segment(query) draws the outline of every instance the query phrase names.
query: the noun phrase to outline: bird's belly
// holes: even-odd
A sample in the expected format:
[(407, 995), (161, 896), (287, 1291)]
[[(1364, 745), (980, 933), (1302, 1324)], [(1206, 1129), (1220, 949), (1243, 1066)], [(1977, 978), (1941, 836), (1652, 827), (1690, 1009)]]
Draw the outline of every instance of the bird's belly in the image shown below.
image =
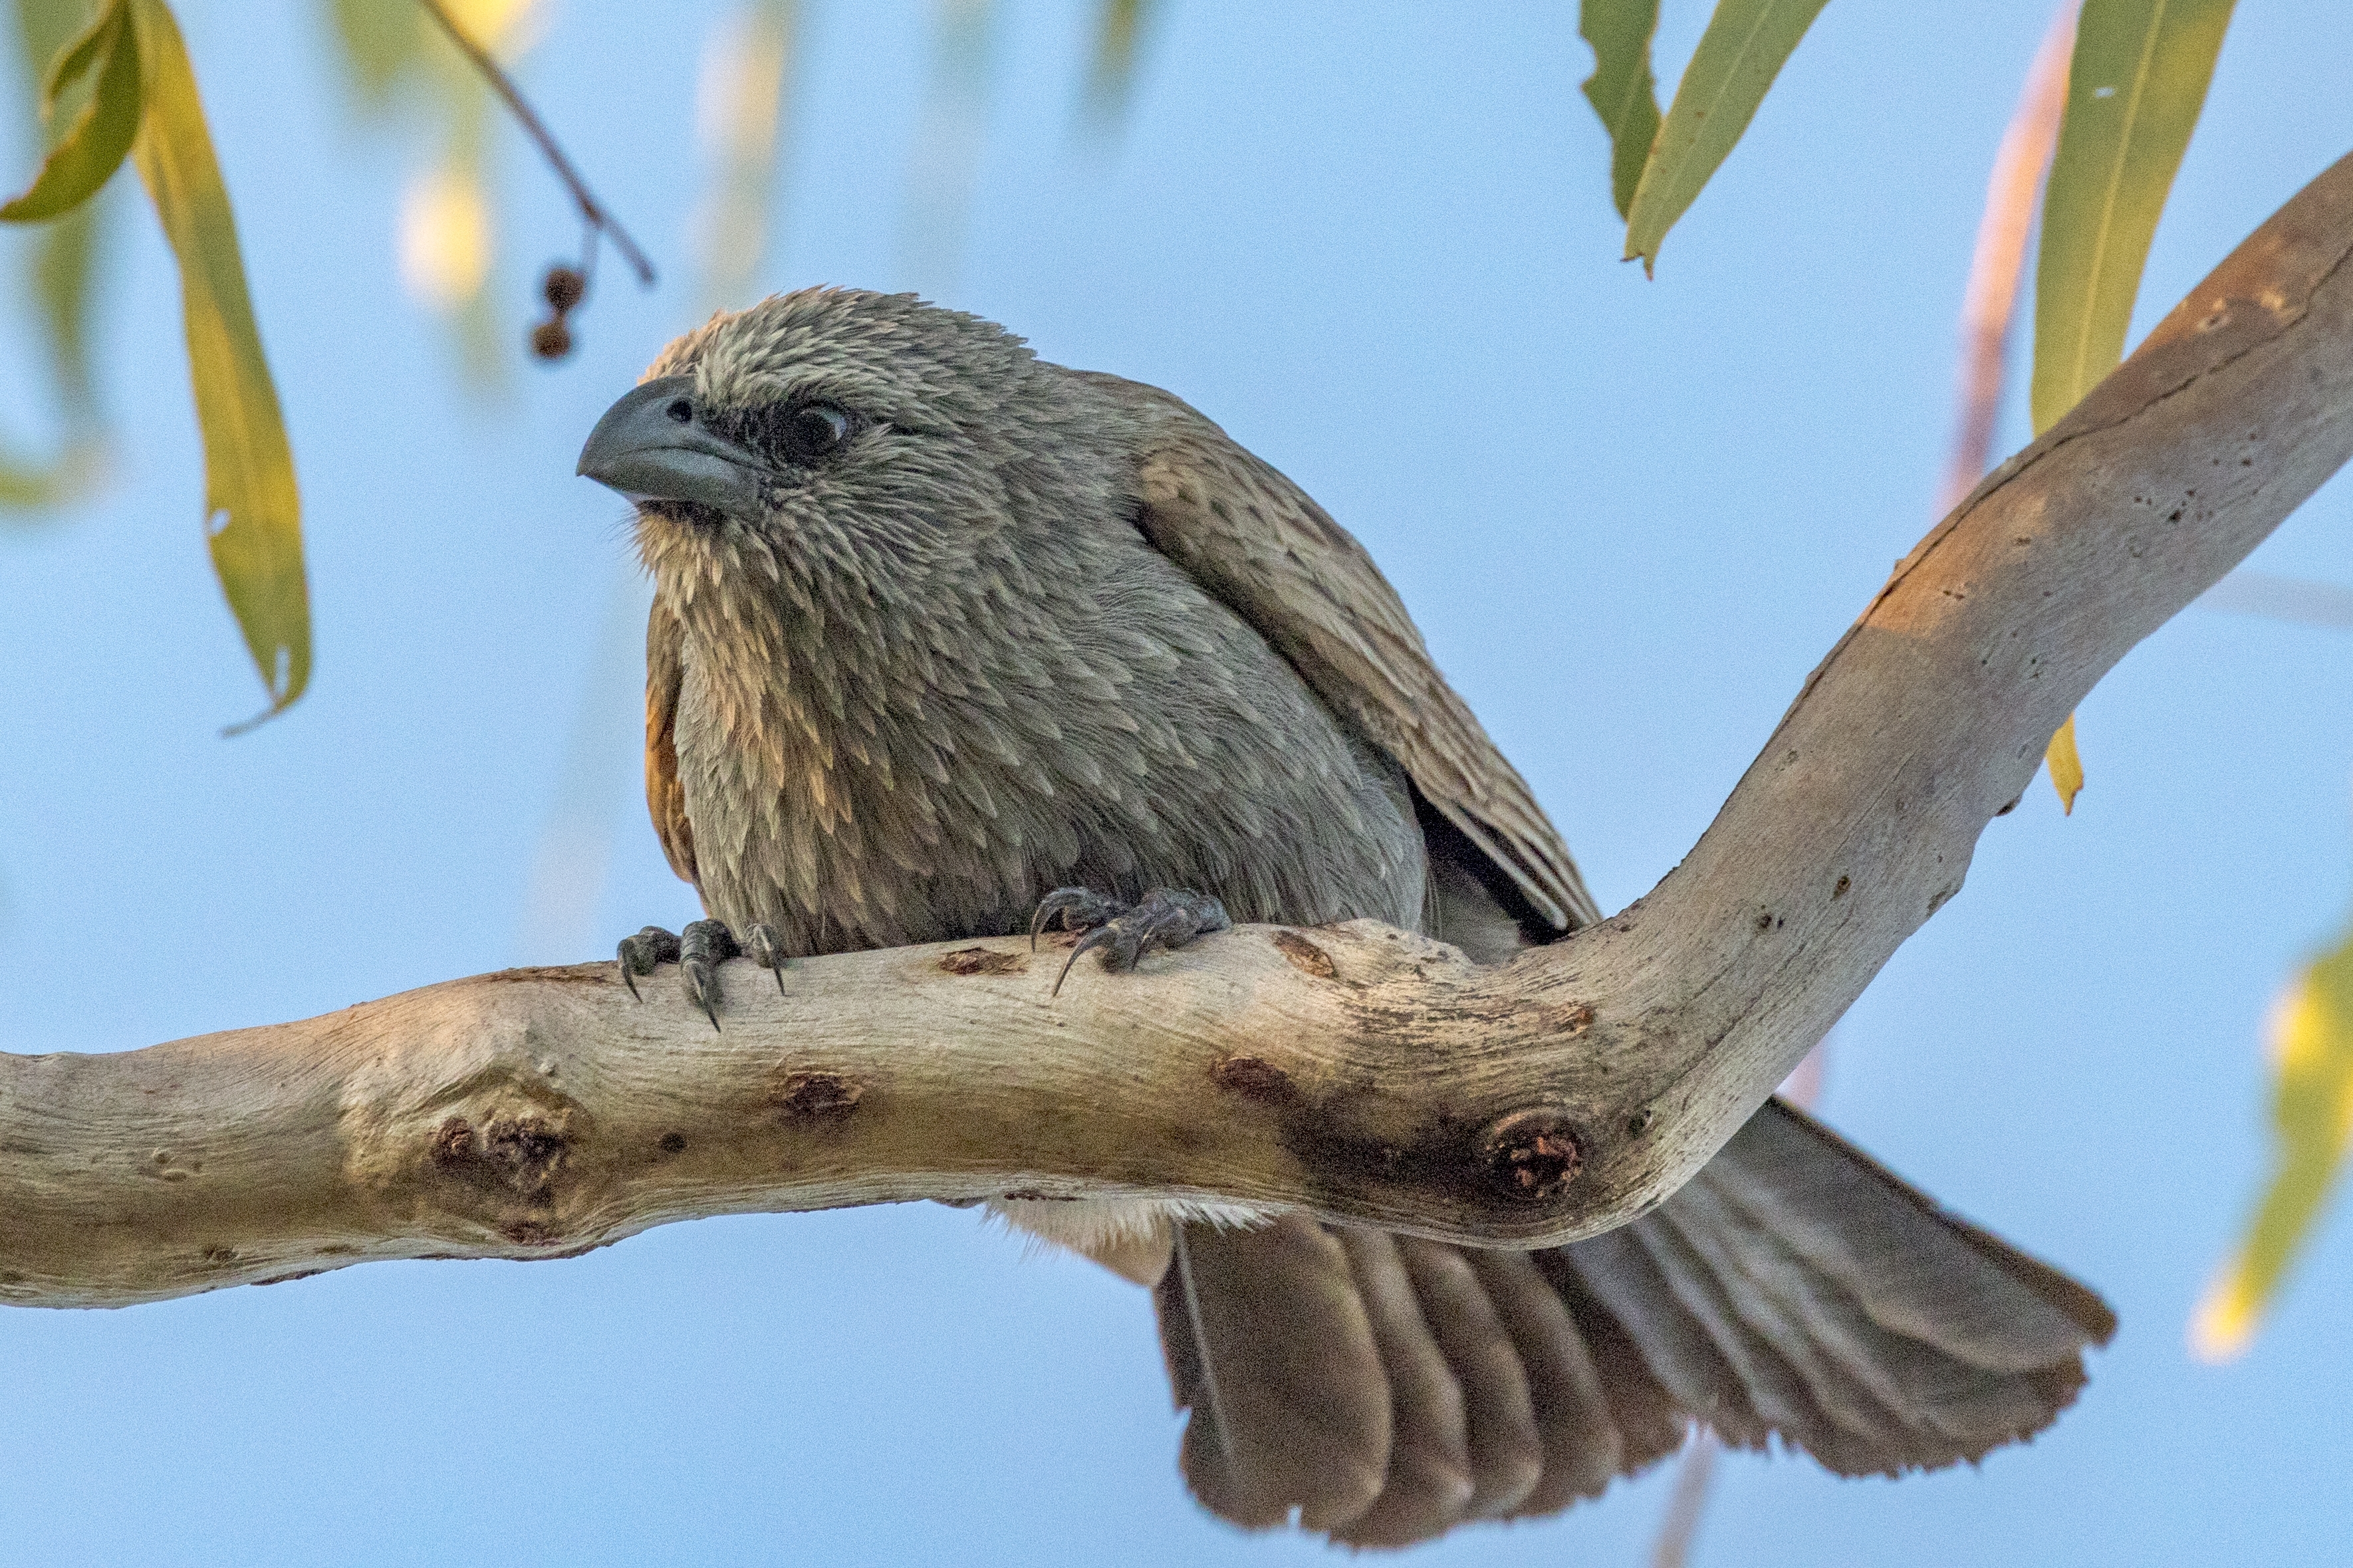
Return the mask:
[[(1227, 611), (1192, 603), (1192, 641), (1225, 639), (1213, 652), (1119, 664), (1146, 611), (1130, 616), (1125, 642), (1095, 648), (1106, 628), (1082, 623), (1059, 666), (1022, 646), (959, 667), (954, 687), (874, 673), (875, 648), (892, 647), (888, 628), (833, 626), (822, 639), (782, 620), (756, 658), (708, 640), (691, 622), (683, 642), (674, 748), (701, 891), (709, 912), (734, 926), (768, 923), (796, 955), (1025, 931), (1039, 897), (1057, 887), (1082, 886), (1130, 900), (1163, 885), (1217, 896), (1236, 920), (1312, 924), (1365, 916), (1414, 928), (1421, 920), (1427, 858), (1402, 769), (1337, 721), (1287, 664)], [(1188, 602), (1170, 588), (1148, 600), (1184, 609)]]
[(1055, 780), (1049, 770), (966, 766), (944, 785), (905, 770), (813, 769), (780, 747), (748, 767), (740, 747), (705, 759), (692, 755), (681, 734), (680, 771), (696, 847), (699, 887), (709, 912), (738, 928), (766, 922), (796, 956), (1024, 932), (1039, 900), (1055, 887), (1083, 886), (1132, 901), (1156, 886), (1216, 895), (1236, 920), (1314, 924), (1365, 916), (1415, 929), (1421, 921), (1427, 861), (1409, 796), (1387, 758), (1356, 754), (1339, 737), (1311, 737), (1296, 750), (1326, 753), (1292, 775), (1261, 771), (1249, 792), (1221, 791), (1196, 767)]
[(1134, 1197), (1065, 1200), (1008, 1197), (988, 1201), (986, 1212), (1037, 1241), (1079, 1253), (1147, 1288), (1156, 1284), (1167, 1263), (1176, 1226), (1187, 1223), (1207, 1223), (1224, 1228), (1246, 1228), (1267, 1222), (1280, 1210), (1232, 1202)]

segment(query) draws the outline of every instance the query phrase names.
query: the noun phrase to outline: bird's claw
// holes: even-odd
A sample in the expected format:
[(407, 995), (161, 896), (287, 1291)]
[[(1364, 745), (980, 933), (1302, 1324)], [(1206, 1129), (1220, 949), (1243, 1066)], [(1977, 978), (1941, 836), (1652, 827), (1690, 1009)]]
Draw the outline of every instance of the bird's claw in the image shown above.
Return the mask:
[(1066, 887), (1051, 890), (1041, 899), (1034, 913), (1030, 930), (1031, 950), (1034, 953), (1039, 931), (1051, 928), (1059, 920), (1064, 930), (1080, 933), (1101, 927), (1130, 908), (1116, 898), (1082, 887)]
[(748, 928), (744, 943), (746, 953), (758, 964), (771, 971), (776, 979), (780, 996), (786, 994), (782, 973), (788, 962), (779, 936), (774, 927), (765, 923), (754, 923)]
[(1055, 995), (1082, 952), (1100, 949), (1103, 967), (1114, 973), (1133, 970), (1145, 953), (1155, 948), (1175, 951), (1201, 934), (1229, 929), (1231, 921), (1219, 899), (1185, 889), (1154, 889), (1131, 909), (1121, 906), (1115, 900), (1081, 889), (1065, 889), (1048, 894), (1033, 924), (1033, 939), (1050, 911), (1062, 914), (1069, 930), (1081, 927), (1071, 913), (1083, 910), (1085, 930), (1056, 979), (1051, 994)]
[(621, 975), (633, 995), (642, 1002), (636, 982), (638, 976), (650, 975), (660, 963), (680, 963), (682, 985), (689, 1001), (718, 1028), (717, 1008), (721, 1001), (720, 967), (727, 959), (746, 955), (776, 974), (780, 994), (784, 994), (782, 973), (788, 961), (778, 933), (765, 922), (750, 925), (741, 943), (723, 921), (707, 920), (689, 923), (679, 935), (651, 925), (620, 942), (617, 954)]
[(643, 1001), (636, 983), (637, 976), (650, 975), (660, 963), (679, 961), (681, 950), (680, 937), (662, 928), (649, 925), (635, 935), (623, 939), (618, 945), (617, 956), (622, 977), (634, 998)]
[(716, 1031), (719, 1027), (715, 1011), (720, 997), (718, 965), (741, 954), (741, 946), (724, 923), (712, 919), (690, 922), (681, 933), (681, 963), (682, 986), (690, 1002), (704, 1013)]

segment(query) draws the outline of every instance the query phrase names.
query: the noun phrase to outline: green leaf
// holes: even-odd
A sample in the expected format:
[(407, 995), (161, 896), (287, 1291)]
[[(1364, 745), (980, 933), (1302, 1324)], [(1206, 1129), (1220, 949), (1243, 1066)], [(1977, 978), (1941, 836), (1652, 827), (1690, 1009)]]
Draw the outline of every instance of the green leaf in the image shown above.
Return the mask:
[[(39, 309), (50, 361), (71, 422), (83, 428), (96, 423), (97, 408), (88, 346), (92, 283), (103, 238), (105, 200), (90, 201), (47, 224), (39, 233), (31, 255), (31, 293)], [(84, 0), (17, 0), (16, 14), (27, 104), (40, 99), (50, 67), (88, 27), (91, 8)]]
[(2151, 237), (2200, 110), (2232, 7), (2232, 0), (2086, 0), (2080, 17), (2062, 128), (2043, 204), (2037, 282), (2031, 417), (2037, 435), (2048, 428), (2119, 363)]
[(1628, 216), (1661, 124), (1651, 60), (1651, 47), (1657, 25), (1658, 0), (1582, 0), (1579, 33), (1595, 52), (1595, 70), (1580, 88), (1611, 139), (1611, 196), (1620, 219)]
[[(39, 36), (38, 56), (48, 62), (37, 83), (38, 113), (45, 121), (53, 119), (58, 107), (90, 68), (102, 59), (118, 37), (122, 15), (119, 0), (111, 0), (94, 12), (85, 5), (26, 4), (20, 0), (19, 16), (28, 44)], [(58, 36), (58, 23), (67, 23), (62, 37)], [(69, 23), (66, 13), (74, 13)]]
[[(2042, 211), (2031, 409), (2035, 434), (2048, 429), (2118, 363), (2155, 227), (2198, 119), (2232, 8), (2232, 0), (2086, 0), (2079, 17), (2065, 110)], [(2070, 719), (2045, 753), (2053, 781), (2070, 809), (2084, 778)]]
[(51, 100), (80, 77), (93, 60), (101, 59), (96, 89), (71, 128), (50, 151), (32, 185), (22, 195), (0, 207), (0, 221), (32, 222), (53, 218), (80, 205), (101, 187), (123, 161), (141, 125), (142, 100), (139, 51), (126, 16), (126, 0), (116, 0), (80, 38), (69, 47), (51, 71), (45, 95)]
[(104, 9), (88, 0), (16, 0), (19, 34), (31, 69), (35, 100), (38, 100), (49, 68), (89, 30), (93, 18)]
[(176, 22), (163, 0), (129, 0), (148, 85), (148, 116), (132, 154), (180, 266), (185, 325), (198, 421), (206, 451), (206, 530), (216, 570), (270, 698), (269, 717), (300, 698), (309, 680), (311, 652), (296, 475), (278, 400), (249, 302), (230, 205), (216, 163), (190, 63)]
[(2327, 1194), (2342, 1171), (2353, 1131), (2353, 934), (2299, 975), (2274, 1013), (2270, 1043), (2276, 1070), (2272, 1112), (2276, 1142), (2274, 1173), (2242, 1241), (2208, 1289), (2192, 1319), (2191, 1345), (2205, 1360), (2229, 1360), (2245, 1348), (2277, 1292), (2295, 1253), (2308, 1238)]
[(1778, 72), (1828, 0), (1720, 0), (1678, 87), (1672, 106), (1651, 148), (1630, 205), (1625, 258), (1642, 258), (1647, 274), (1652, 271), (1663, 237), (1686, 210), (1739, 139)]

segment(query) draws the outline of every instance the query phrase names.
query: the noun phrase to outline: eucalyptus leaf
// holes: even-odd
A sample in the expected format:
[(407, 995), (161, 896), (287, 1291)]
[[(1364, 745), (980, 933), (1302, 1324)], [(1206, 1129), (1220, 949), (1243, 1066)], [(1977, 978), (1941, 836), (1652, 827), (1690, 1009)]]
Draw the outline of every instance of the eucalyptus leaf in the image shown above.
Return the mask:
[[(84, 429), (96, 423), (98, 409), (88, 344), (94, 281), (104, 247), (109, 198), (102, 194), (43, 226), (30, 254), (30, 293), (37, 307), (50, 360), (69, 422)], [(27, 104), (40, 98), (53, 65), (87, 29), (94, 10), (85, 0), (18, 0), (16, 8)]]
[(1620, 219), (1628, 217), (1662, 122), (1650, 55), (1658, 18), (1658, 0), (1583, 0), (1578, 34), (1593, 47), (1596, 69), (1580, 87), (1611, 140), (1611, 197)]
[(2192, 1344), (2206, 1359), (2223, 1360), (2242, 1352), (2276, 1296), (2296, 1253), (2308, 1238), (2327, 1194), (2342, 1173), (2353, 1128), (2353, 934), (2299, 975), (2274, 1012), (2271, 1045), (2275, 1066), (2272, 1113), (2275, 1142), (2274, 1168), (2244, 1237), (2202, 1300), (2192, 1323)]
[[(45, 120), (53, 117), (60, 102), (69, 97), (76, 85), (104, 58), (117, 39), (123, 15), (122, 0), (111, 0), (94, 13), (79, 5), (20, 4), (18, 14), (29, 44), (40, 34), (41, 58), (49, 61), (39, 76), (37, 89), (39, 112)], [(55, 37), (58, 23), (67, 21), (69, 12), (78, 12), (63, 39)]]
[(1664, 236), (1687, 209), (1737, 142), (1778, 72), (1828, 0), (1720, 0), (1678, 87), (1673, 101), (1651, 149), (1630, 207), (1625, 259), (1642, 258), (1646, 273), (1652, 271)]
[(2046, 747), (2046, 763), (2053, 786), (2061, 800), (2063, 813), (2071, 816), (2073, 807), (2084, 786), (2085, 777), (2077, 745), (2075, 716), (2072, 712)]
[(250, 305), (233, 219), (184, 42), (171, 12), (162, 0), (129, 0), (148, 88), (148, 115), (132, 155), (179, 263), (185, 325), (197, 416), (206, 455), (206, 530), (216, 571), (271, 700), (266, 718), (296, 700), (307, 686), (312, 657), (295, 470), (279, 403)]
[(79, 205), (97, 192), (121, 165), (140, 129), (142, 109), (140, 53), (126, 15), (129, 0), (118, 0), (62, 56), (48, 78), (50, 96), (77, 80), (93, 60), (100, 60), (96, 89), (74, 123), (51, 149), (29, 189), (0, 207), (0, 222), (35, 222), (51, 219)]
[(2079, 20), (2064, 115), (2043, 204), (2037, 280), (2031, 417), (2037, 435), (2050, 426), (2119, 363), (2153, 233), (2200, 111), (2232, 11), (2233, 0), (2085, 0)]
[[(2079, 16), (2065, 110), (2042, 211), (2031, 409), (2035, 434), (2049, 428), (2119, 363), (2154, 230), (2197, 121), (2231, 16), (2233, 0), (2087, 0)], [(2052, 782), (2070, 812), (2084, 778), (2071, 717), (2045, 753)]]

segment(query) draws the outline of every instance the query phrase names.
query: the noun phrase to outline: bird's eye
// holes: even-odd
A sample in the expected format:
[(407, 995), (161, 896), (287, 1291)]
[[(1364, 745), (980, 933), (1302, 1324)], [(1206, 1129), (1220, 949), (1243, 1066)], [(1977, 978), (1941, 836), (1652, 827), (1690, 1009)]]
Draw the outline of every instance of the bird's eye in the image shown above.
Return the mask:
[(851, 416), (840, 408), (823, 403), (806, 403), (787, 412), (782, 427), (783, 446), (786, 454), (796, 461), (809, 462), (828, 455), (846, 441), (854, 427)]

